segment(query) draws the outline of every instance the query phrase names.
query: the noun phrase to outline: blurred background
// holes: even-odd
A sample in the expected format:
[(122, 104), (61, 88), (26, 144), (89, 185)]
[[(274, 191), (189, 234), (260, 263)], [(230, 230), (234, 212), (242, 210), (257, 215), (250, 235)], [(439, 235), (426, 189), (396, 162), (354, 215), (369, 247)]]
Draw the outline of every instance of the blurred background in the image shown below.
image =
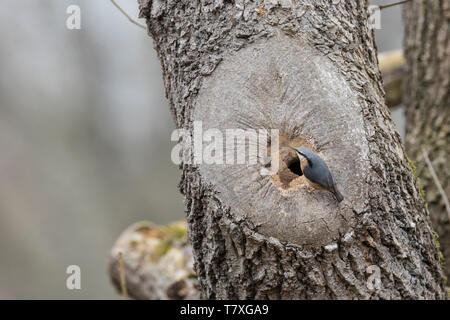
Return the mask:
[[(161, 225), (184, 217), (183, 201), (177, 187), (180, 175), (179, 169), (170, 161), (171, 143), (170, 135), (174, 127), (165, 96), (160, 65), (147, 32), (131, 23), (107, 0), (0, 0), (0, 261), (0, 299), (120, 299), (110, 283), (107, 271), (109, 251), (122, 230), (136, 221), (149, 220)], [(401, 48), (403, 32), (401, 18), (401, 6), (383, 10), (381, 17), (381, 30), (376, 30), (379, 52)], [(71, 3), (81, 7), (81, 30), (67, 30), (66, 25), (66, 9)], [(67, 290), (66, 285), (66, 268), (70, 265), (79, 265), (81, 269), (81, 290)], [(137, 0), (116, 0), (133, 18), (138, 16)], [(393, 110), (393, 116), (402, 136), (404, 132), (403, 109), (399, 107)], [(393, 1), (372, 1), (372, 4), (387, 4)]]

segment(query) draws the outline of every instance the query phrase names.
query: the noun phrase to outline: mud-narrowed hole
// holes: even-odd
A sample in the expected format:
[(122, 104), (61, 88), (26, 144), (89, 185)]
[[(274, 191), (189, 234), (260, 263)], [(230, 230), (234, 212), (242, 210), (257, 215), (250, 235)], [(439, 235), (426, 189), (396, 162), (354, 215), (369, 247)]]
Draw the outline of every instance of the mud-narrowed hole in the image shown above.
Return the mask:
[(312, 149), (312, 147), (304, 137), (297, 137), (293, 138), (285, 135), (280, 135), (279, 139), (280, 161), (280, 166), (279, 171), (271, 177), (277, 187), (284, 189), (289, 189), (297, 186), (304, 183), (304, 179), (301, 178), (303, 175), (300, 164), (300, 160), (295, 152), (288, 147), (292, 146), (297, 148), (303, 146), (307, 147)]
[(288, 157), (284, 159), (285, 165), (284, 169), (280, 170), (279, 174), (279, 178), (283, 188), (288, 188), (291, 182), (299, 177), (303, 175), (301, 168), (299, 159), (295, 156), (296, 157)]
[(301, 176), (303, 175), (303, 172), (302, 172), (299, 159), (296, 159), (295, 161), (288, 165), (288, 169), (293, 173), (296, 175)]

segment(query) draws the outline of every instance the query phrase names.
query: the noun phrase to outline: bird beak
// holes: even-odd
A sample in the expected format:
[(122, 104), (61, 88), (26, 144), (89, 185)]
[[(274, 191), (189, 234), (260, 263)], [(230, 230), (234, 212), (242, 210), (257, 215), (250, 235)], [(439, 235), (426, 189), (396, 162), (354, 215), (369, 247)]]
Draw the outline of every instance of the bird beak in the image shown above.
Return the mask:
[(289, 148), (290, 148), (296, 152), (297, 153), (306, 158), (306, 156), (297, 149), (295, 147), (289, 146)]

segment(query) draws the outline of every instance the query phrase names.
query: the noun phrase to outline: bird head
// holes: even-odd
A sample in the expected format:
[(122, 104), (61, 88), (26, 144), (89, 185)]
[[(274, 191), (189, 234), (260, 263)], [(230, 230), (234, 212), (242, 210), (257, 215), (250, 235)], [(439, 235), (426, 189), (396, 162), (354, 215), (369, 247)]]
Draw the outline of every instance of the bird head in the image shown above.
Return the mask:
[(308, 161), (309, 165), (312, 165), (312, 159), (313, 159), (315, 154), (308, 148), (306, 147), (295, 148), (295, 147), (290, 146), (288, 147), (295, 151), (298, 157), (302, 156), (303, 157)]
[(288, 147), (290, 148), (296, 152), (298, 154), (306, 158), (306, 159), (310, 159), (313, 158), (314, 154), (309, 148), (305, 147), (296, 148), (291, 146)]

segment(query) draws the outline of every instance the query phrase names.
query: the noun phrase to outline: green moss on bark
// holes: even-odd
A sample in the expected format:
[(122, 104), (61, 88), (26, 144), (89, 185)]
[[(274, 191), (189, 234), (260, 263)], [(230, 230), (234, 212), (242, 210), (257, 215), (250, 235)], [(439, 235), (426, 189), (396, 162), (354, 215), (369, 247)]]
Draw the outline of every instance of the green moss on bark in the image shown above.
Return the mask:
[(421, 180), (420, 179), (417, 175), (417, 170), (415, 165), (413, 161), (408, 157), (407, 158), (408, 162), (413, 174), (416, 184), (417, 187), (421, 196), (424, 200), (425, 202), (425, 192), (422, 186)]

